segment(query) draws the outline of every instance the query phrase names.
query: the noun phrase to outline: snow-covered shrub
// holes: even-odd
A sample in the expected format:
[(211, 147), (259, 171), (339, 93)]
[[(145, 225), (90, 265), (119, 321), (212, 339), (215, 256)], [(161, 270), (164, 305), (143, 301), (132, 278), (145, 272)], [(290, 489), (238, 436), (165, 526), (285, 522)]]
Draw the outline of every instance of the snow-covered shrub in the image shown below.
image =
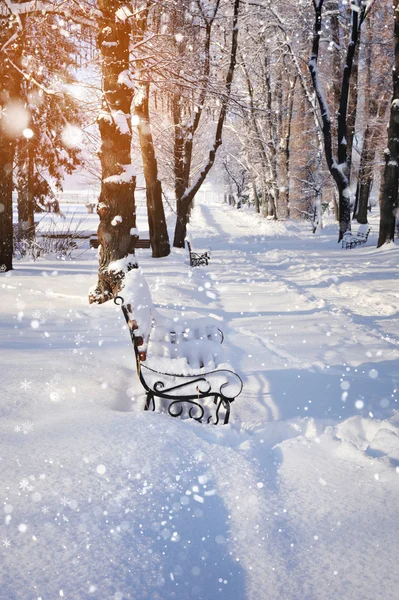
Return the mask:
[(31, 258), (34, 261), (41, 257), (52, 255), (59, 259), (72, 258), (73, 251), (78, 249), (82, 243), (82, 233), (79, 227), (80, 223), (72, 225), (72, 221), (63, 227), (61, 232), (53, 222), (45, 229), (38, 224), (34, 235), (30, 237), (25, 234), (21, 225), (16, 223), (14, 226), (14, 238), (13, 242), (14, 252), (14, 257), (18, 259), (25, 257)]

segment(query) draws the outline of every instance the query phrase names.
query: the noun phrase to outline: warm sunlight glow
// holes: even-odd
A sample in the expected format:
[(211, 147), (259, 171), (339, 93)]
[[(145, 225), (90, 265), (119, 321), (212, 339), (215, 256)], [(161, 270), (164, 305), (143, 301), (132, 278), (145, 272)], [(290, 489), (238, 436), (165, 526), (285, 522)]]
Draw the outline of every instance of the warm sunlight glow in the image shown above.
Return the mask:
[(25, 128), (23, 131), (23, 136), (27, 139), (29, 140), (30, 139), (33, 137), (34, 133), (31, 128)]
[(72, 148), (79, 146), (81, 144), (83, 137), (83, 132), (79, 127), (69, 124), (64, 127), (61, 135), (62, 141), (65, 146)]
[(15, 138), (21, 135), (28, 126), (30, 121), (30, 115), (21, 102), (11, 102), (6, 104), (3, 110), (2, 127), (8, 136)]

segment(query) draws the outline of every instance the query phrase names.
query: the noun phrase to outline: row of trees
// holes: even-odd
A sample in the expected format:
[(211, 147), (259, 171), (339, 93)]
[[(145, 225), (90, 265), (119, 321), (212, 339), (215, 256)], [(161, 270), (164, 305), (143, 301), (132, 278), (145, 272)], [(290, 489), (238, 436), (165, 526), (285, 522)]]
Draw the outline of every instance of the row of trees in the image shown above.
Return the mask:
[[(0, 264), (12, 269), (12, 188), (18, 188), (21, 221), (33, 232), (33, 205), (49, 192), (48, 175), (61, 185), (62, 173), (76, 168), (82, 158), (75, 145), (66, 143), (65, 128), (92, 122), (92, 107), (73, 98), (68, 84), (85, 74), (88, 49), (101, 82), (97, 112), (101, 174), (101, 191), (98, 205), (100, 250), (99, 282), (90, 299), (101, 303), (114, 295), (126, 270), (134, 267), (135, 226), (136, 148), (139, 152), (145, 180), (151, 244), (154, 258), (168, 255), (170, 248), (163, 205), (165, 190), (174, 189), (177, 217), (173, 246), (183, 247), (193, 199), (216, 162), (224, 173), (232, 194), (241, 200), (249, 199), (263, 216), (275, 219), (306, 216), (312, 219), (314, 232), (320, 227), (327, 195), (334, 197), (340, 238), (351, 228), (351, 219), (365, 224), (373, 183), (380, 170), (380, 150), (387, 144), (383, 125), (388, 118), (392, 59), (391, 3), (386, 0), (353, 0), (350, 4), (336, 0), (312, 0), (296, 3), (285, 0), (197, 0), (126, 2), (119, 0), (53, 0), (38, 2), (2, 0), (0, 7), (0, 108)], [(378, 245), (393, 240), (398, 197), (397, 142), (399, 84), (396, 68), (388, 145), (381, 185), (381, 227)], [(394, 13), (396, 41), (398, 16), (396, 0)], [(28, 141), (21, 134), (25, 129), (34, 133)], [(399, 62), (399, 48), (395, 46), (395, 60)], [(116, 270), (108, 267), (121, 259)], [(15, 119), (18, 109), (25, 119)]]
[[(339, 226), (339, 241), (350, 228), (352, 219), (359, 223), (367, 223), (367, 214), (372, 201), (373, 184), (380, 179), (383, 151), (387, 144), (385, 125), (389, 117), (389, 100), (392, 95), (391, 77), (393, 54), (392, 33), (392, 4), (383, 0), (354, 0), (349, 3), (338, 0), (312, 0), (308, 2), (292, 3), (282, 1), (256, 3), (259, 28), (254, 28), (254, 15), (246, 17), (242, 27), (245, 31), (236, 83), (241, 88), (241, 97), (230, 127), (234, 153), (240, 160), (226, 153), (223, 163), (231, 184), (231, 190), (237, 197), (251, 198), (257, 211), (269, 218), (283, 218), (301, 215), (311, 219), (315, 232), (322, 225), (322, 210), (333, 202)], [(379, 245), (393, 239), (396, 202), (391, 199), (382, 215)], [(381, 203), (388, 197), (381, 186)]]

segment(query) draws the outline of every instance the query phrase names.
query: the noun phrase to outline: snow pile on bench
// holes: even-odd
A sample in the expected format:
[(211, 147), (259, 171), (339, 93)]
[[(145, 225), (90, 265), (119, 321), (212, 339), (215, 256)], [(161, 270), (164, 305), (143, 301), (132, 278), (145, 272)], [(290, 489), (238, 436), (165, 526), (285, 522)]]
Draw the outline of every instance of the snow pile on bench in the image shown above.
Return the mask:
[(223, 335), (218, 328), (216, 319), (206, 318), (191, 320), (181, 319), (177, 322), (164, 316), (154, 307), (148, 285), (141, 268), (130, 270), (126, 275), (124, 286), (121, 292), (127, 305), (130, 305), (132, 314), (138, 325), (136, 335), (143, 337), (143, 343), (139, 351), (146, 351), (147, 355), (145, 366), (160, 372), (190, 376), (215, 370), (226, 369), (231, 369), (230, 365), (224, 362), (224, 354), (221, 347)]

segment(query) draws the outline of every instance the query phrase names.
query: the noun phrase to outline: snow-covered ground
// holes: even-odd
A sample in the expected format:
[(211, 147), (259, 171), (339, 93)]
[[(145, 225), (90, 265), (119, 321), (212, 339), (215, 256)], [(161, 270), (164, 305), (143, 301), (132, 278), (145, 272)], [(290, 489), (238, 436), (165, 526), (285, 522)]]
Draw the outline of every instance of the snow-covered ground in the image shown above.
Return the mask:
[(244, 379), (244, 390), (232, 406), (231, 425), (215, 427), (143, 411), (144, 399), (136, 375), (132, 347), (120, 310), (112, 304), (88, 307), (87, 290), (96, 280), (96, 250), (88, 250), (72, 262), (52, 259), (18, 262), (13, 273), (1, 275), (1, 448), (0, 459), (3, 520), (0, 530), (0, 600), (100, 599), (105, 600), (215, 600), (397, 600), (399, 592), (397, 557), (399, 553), (399, 420), (398, 245), (376, 250), (377, 222), (366, 246), (344, 251), (336, 242), (336, 225), (330, 225), (316, 238), (303, 223), (265, 223), (252, 214), (204, 201), (193, 210), (192, 247), (213, 250), (208, 268), (189, 269), (187, 251), (175, 251), (166, 259), (152, 260), (148, 250), (137, 251), (157, 309), (169, 317), (212, 317), (219, 321), (226, 337), (224, 344), (230, 363)]

